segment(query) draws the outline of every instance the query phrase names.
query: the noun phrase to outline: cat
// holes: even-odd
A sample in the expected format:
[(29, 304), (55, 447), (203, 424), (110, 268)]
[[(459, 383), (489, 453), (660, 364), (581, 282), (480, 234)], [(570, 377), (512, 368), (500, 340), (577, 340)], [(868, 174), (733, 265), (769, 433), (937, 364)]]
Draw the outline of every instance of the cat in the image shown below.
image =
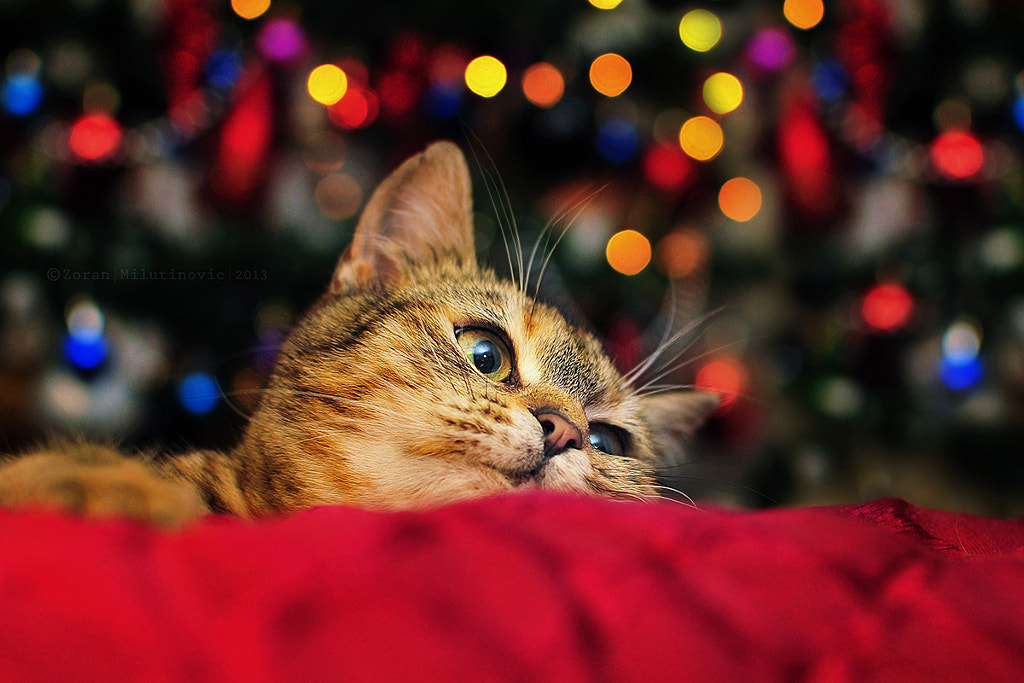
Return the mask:
[(285, 340), (269, 383), (236, 449), (227, 452), (197, 451), (166, 457), (127, 456), (108, 446), (79, 442), (60, 443), (11, 460), (0, 467), (0, 507), (54, 507), (93, 516), (132, 516), (174, 528), (211, 512), (254, 518), (336, 503), (378, 509), (419, 509), (478, 496), (525, 489), (544, 489), (596, 494), (616, 498), (656, 497), (655, 470), (661, 459), (679, 459), (684, 442), (718, 404), (714, 395), (682, 389), (640, 396), (607, 358), (597, 338), (477, 262), (473, 235), (470, 173), (463, 153), (451, 142), (437, 142), (399, 166), (374, 192), (361, 215), (351, 244), (340, 259), (328, 287)]

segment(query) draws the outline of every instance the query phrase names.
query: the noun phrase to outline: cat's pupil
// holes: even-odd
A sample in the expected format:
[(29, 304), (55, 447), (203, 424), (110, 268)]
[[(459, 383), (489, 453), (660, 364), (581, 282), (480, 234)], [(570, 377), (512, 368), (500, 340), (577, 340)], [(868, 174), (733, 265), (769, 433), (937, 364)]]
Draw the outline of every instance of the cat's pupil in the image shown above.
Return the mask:
[(502, 364), (501, 353), (493, 342), (486, 340), (479, 340), (474, 345), (472, 351), (472, 361), (475, 367), (482, 373), (486, 375), (496, 372), (501, 368)]

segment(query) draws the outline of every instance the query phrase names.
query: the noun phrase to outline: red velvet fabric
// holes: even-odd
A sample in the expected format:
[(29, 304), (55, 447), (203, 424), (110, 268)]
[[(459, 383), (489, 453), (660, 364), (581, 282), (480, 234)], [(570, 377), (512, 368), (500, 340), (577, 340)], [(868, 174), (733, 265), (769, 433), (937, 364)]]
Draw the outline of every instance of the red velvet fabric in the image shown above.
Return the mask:
[(895, 499), (851, 507), (734, 512), (531, 493), (475, 501), (421, 513), (377, 513), (339, 507), (321, 508), (258, 524), (212, 516), (182, 533), (166, 533), (125, 521), (87, 522), (57, 515), (0, 512), (0, 680), (290, 681), (335, 680), (794, 681), (1024, 680), (1024, 522), (921, 509)]

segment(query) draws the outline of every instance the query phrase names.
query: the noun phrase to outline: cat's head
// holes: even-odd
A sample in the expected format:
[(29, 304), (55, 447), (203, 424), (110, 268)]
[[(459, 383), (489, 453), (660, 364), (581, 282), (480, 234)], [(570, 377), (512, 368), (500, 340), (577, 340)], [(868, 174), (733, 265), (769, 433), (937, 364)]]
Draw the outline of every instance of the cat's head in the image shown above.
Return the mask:
[(276, 371), (241, 446), (242, 471), (254, 510), (340, 503), (378, 507), (416, 507), (525, 487), (625, 496), (655, 495), (653, 471), (660, 458), (671, 454), (717, 404), (710, 395), (684, 391), (638, 396), (613, 366), (596, 339), (520, 289), (476, 264), (469, 174), (463, 154), (451, 143), (437, 143), (393, 172), (375, 192), (364, 211), (349, 250), (341, 257), (329, 288), (291, 334), (281, 351)]

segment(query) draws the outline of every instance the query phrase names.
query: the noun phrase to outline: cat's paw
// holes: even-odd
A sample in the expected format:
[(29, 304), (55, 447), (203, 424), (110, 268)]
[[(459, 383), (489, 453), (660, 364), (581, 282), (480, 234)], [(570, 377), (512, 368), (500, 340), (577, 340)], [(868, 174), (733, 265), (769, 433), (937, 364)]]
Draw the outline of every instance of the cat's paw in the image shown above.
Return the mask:
[(68, 511), (90, 518), (130, 517), (170, 528), (179, 528), (205, 514), (207, 510), (198, 492), (189, 484), (164, 478), (143, 461), (126, 457), (110, 449), (101, 446), (75, 445), (64, 448), (56, 448), (27, 455), (0, 466), (0, 507), (27, 509), (47, 509)]

